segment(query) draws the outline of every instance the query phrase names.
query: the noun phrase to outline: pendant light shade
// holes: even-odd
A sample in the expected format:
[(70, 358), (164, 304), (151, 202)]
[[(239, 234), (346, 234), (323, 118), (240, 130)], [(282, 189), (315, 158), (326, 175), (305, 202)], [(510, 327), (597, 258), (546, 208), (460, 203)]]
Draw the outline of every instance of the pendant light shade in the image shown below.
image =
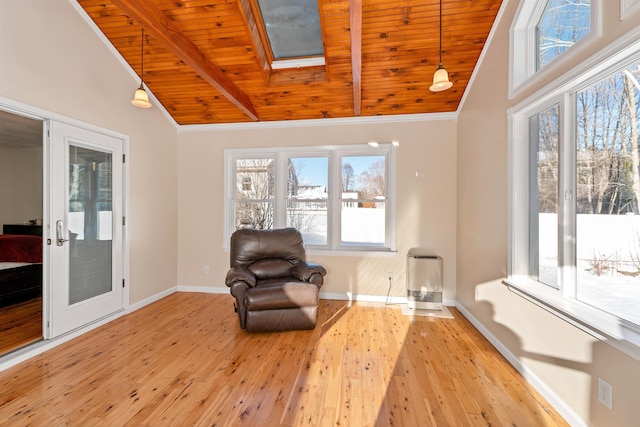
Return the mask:
[(433, 92), (438, 92), (446, 90), (452, 87), (453, 83), (449, 81), (448, 74), (447, 70), (443, 66), (441, 62), (434, 74), (432, 86), (431, 84), (430, 89)]
[(442, 0), (440, 0), (440, 40), (439, 44), (440, 56), (439, 66), (438, 67), (434, 74), (433, 82), (429, 89), (433, 92), (440, 92), (448, 89), (452, 87), (453, 83), (449, 79), (447, 70), (444, 67), (442, 61)]
[(140, 87), (135, 91), (134, 98), (130, 101), (134, 106), (142, 108), (149, 108), (152, 106), (149, 100), (148, 94), (143, 87), (141, 82)]
[(149, 100), (148, 94), (144, 88), (143, 84), (144, 66), (144, 29), (142, 29), (141, 36), (141, 70), (140, 74), (141, 80), (139, 88), (135, 92), (134, 97), (130, 102), (135, 106), (141, 108), (150, 108), (152, 105)]

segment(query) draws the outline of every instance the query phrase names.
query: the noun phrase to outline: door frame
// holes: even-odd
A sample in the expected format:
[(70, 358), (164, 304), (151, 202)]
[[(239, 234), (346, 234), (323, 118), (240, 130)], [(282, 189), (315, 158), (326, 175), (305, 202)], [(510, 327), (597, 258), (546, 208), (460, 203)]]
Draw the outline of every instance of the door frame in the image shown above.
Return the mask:
[[(51, 204), (48, 178), (50, 174), (49, 156), (51, 151), (50, 126), (51, 121), (55, 121), (122, 140), (123, 144), (123, 153), (126, 160), (123, 164), (123, 190), (123, 203), (122, 210), (125, 222), (122, 228), (123, 245), (122, 250), (122, 271), (125, 284), (123, 294), (123, 308), (125, 312), (129, 309), (130, 303), (130, 234), (129, 230), (130, 216), (130, 142), (129, 136), (90, 124), (68, 117), (22, 103), (0, 96), (0, 109), (7, 112), (43, 121), (43, 210), (42, 214), (43, 222), (43, 316), (42, 321), (45, 340), (49, 340), (50, 332), (46, 322), (50, 317), (51, 291), (52, 281), (48, 246), (47, 241), (51, 238), (51, 244), (55, 244), (55, 224), (51, 224)], [(74, 332), (72, 331), (60, 337), (63, 337)], [(117, 312), (109, 316), (118, 316)]]

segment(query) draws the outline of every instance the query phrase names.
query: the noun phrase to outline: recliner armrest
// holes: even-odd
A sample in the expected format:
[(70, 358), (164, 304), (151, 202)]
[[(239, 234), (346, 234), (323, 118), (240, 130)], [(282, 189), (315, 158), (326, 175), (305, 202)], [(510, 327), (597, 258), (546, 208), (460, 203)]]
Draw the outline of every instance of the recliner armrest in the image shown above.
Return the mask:
[(302, 281), (309, 282), (314, 274), (319, 274), (322, 276), (326, 276), (326, 271), (324, 267), (318, 264), (311, 262), (307, 262), (303, 261), (298, 263), (294, 265), (291, 271), (292, 276)]
[(226, 285), (230, 288), (236, 282), (240, 281), (244, 282), (251, 287), (254, 287), (256, 284), (256, 278), (254, 274), (250, 272), (247, 268), (243, 267), (236, 266), (231, 268), (227, 273), (225, 281)]

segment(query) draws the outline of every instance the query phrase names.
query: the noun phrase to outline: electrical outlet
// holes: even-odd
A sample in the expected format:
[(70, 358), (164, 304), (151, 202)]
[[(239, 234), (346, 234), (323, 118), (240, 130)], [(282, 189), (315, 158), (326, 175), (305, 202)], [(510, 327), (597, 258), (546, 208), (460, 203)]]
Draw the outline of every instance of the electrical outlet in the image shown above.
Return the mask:
[(602, 379), (603, 378), (598, 377), (598, 385), (597, 383), (598, 391), (597, 389), (598, 395), (598, 400), (608, 408), (612, 410), (612, 387), (609, 383)]
[(204, 269), (204, 274), (210, 274), (210, 268), (209, 266), (205, 266)]
[(387, 272), (387, 278), (390, 282), (393, 278), (393, 276), (392, 272)]

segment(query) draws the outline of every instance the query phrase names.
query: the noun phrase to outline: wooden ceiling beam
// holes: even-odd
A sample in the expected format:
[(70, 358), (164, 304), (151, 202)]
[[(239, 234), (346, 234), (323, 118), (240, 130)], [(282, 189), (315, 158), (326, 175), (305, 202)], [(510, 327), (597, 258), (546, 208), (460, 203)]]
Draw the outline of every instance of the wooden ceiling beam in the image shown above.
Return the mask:
[(268, 85), (270, 81), (271, 73), (270, 57), (268, 53), (268, 49), (263, 41), (263, 37), (261, 33), (261, 27), (259, 23), (259, 19), (255, 14), (252, 5), (253, 3), (249, 0), (239, 0), (239, 10), (245, 22), (251, 37), (253, 47), (265, 84)]
[(221, 94), (253, 120), (258, 121), (259, 117), (248, 95), (245, 93), (230, 80), (223, 71), (204, 55), (200, 49), (160, 10), (155, 6), (151, 0), (112, 0), (112, 2), (132, 19), (136, 21), (150, 34), (189, 66), (207, 82), (218, 90)]
[(361, 116), (362, 92), (361, 74), (362, 72), (362, 0), (350, 0), (350, 27), (351, 49), (352, 74), (353, 92), (353, 104), (354, 116)]

